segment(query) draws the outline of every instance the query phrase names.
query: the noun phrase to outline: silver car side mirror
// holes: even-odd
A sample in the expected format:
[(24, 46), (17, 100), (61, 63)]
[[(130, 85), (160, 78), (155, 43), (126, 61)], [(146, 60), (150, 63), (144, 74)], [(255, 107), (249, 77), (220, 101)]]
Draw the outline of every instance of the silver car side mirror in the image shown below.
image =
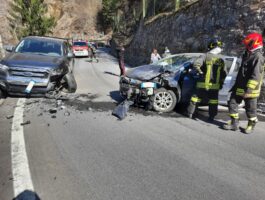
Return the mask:
[(14, 46), (10, 45), (9, 45), (5, 47), (5, 50), (8, 52), (13, 52), (15, 48)]

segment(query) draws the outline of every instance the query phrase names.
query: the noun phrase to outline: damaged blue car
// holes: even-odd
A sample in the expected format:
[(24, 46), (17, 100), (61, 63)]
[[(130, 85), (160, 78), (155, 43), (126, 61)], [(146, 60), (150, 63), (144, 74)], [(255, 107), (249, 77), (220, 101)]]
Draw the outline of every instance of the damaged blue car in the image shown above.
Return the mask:
[[(120, 78), (120, 93), (125, 98), (134, 101), (135, 104), (140, 105), (147, 105), (148, 109), (152, 109), (158, 112), (169, 112), (175, 109), (176, 104), (181, 103), (185, 104), (189, 102), (192, 94), (195, 88), (196, 82), (199, 77), (195, 70), (193, 68), (193, 63), (198, 57), (202, 55), (201, 53), (185, 53), (183, 54), (176, 54), (149, 65), (145, 65), (130, 69), (126, 72), (126, 76)], [(229, 91), (233, 85), (240, 65), (240, 60), (236, 57), (222, 55), (225, 62), (228, 73), (222, 89), (219, 93), (219, 104), (226, 105), (229, 98)]]

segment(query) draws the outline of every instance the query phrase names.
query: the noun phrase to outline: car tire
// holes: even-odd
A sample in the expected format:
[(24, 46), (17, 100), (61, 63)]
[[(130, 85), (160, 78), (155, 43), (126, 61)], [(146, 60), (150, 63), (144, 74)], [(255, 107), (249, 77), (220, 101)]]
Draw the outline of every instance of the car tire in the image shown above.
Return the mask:
[(168, 90), (164, 88), (160, 88), (160, 89), (155, 90), (154, 94), (151, 98), (150, 100), (151, 106), (155, 111), (160, 112), (166, 113), (164, 112), (169, 112), (173, 111), (177, 103), (177, 99), (176, 95), (172, 90)]
[(75, 93), (77, 89), (77, 84), (73, 74), (71, 73), (67, 73), (63, 78), (64, 85), (64, 89), (63, 91), (67, 93)]
[(6, 92), (1, 89), (0, 90), (0, 99), (5, 99), (7, 96), (7, 92)]
[(0, 99), (4, 98), (4, 94), (2, 90), (0, 88)]

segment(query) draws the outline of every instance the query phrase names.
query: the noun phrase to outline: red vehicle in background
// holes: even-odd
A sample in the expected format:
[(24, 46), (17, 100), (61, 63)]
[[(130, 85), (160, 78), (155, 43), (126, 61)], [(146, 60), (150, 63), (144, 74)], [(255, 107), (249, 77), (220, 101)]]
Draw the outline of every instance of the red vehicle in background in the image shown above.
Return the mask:
[(89, 55), (89, 51), (88, 42), (83, 40), (79, 40), (77, 41), (73, 41), (73, 43), (72, 47), (73, 53), (75, 57), (88, 57)]

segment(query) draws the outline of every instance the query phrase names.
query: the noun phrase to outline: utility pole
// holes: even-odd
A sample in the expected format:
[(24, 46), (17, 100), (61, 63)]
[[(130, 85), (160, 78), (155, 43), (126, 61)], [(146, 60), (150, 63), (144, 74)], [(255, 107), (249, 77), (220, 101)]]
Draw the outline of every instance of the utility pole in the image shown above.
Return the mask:
[(179, 10), (180, 6), (180, 0), (175, 0), (175, 11)]

